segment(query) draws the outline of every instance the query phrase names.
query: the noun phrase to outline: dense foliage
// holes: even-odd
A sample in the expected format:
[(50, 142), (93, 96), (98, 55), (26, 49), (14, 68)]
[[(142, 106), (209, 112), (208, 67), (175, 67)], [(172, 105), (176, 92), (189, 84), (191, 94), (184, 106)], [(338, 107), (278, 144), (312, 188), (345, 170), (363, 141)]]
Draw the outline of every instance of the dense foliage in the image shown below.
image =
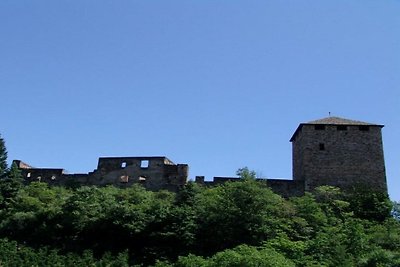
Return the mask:
[(3, 139), (0, 134), (0, 178), (4, 178), (6, 176), (7, 172), (7, 150), (6, 148), (4, 139)]
[[(251, 179), (210, 188), (202, 188), (191, 182), (177, 194), (165, 191), (151, 192), (137, 186), (126, 189), (118, 189), (114, 187), (84, 187), (73, 189), (50, 187), (46, 184), (37, 182), (19, 187), (10, 194), (7, 190), (17, 183), (13, 178), (1, 183), (2, 189), (0, 220), (0, 266), (121, 266), (136, 265), (177, 266), (400, 266), (400, 224), (390, 216), (390, 203), (376, 192), (369, 192), (373, 197), (349, 198), (337, 188), (321, 187), (313, 194), (308, 193), (304, 196), (286, 200), (270, 191), (265, 185)], [(375, 199), (377, 203), (370, 205), (360, 202)], [(368, 206), (369, 211), (360, 213), (360, 206)]]
[(391, 213), (391, 214), (396, 220), (400, 221), (400, 203), (398, 202), (393, 202), (393, 207)]
[(357, 190), (350, 195), (342, 193), (338, 188), (324, 186), (303, 196), (289, 199), (284, 199), (274, 193), (264, 184), (253, 179), (255, 174), (246, 168), (240, 169), (241, 181), (208, 188), (191, 183), (177, 193), (163, 191), (155, 192), (147, 191), (139, 186), (123, 189), (112, 187), (85, 187), (73, 188), (51, 187), (44, 183), (35, 182), (27, 185), (23, 184), (18, 168), (11, 166), (0, 181), (0, 266), (155, 266), (159, 267), (210, 266), (371, 266), (400, 266), (400, 223), (390, 216), (392, 205), (384, 194), (363, 189)]

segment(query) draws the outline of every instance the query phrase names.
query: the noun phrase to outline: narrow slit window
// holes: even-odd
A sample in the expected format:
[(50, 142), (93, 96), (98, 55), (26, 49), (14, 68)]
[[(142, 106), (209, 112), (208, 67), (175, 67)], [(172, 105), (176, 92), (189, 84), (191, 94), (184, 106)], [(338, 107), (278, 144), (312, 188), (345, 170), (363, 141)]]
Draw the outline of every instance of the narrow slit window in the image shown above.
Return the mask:
[(148, 168), (149, 166), (149, 160), (142, 160), (141, 163), (141, 168)]
[(127, 163), (126, 162), (122, 162), (121, 164), (121, 168), (125, 168), (127, 165)]
[(324, 149), (325, 151), (325, 147), (324, 143), (320, 143), (319, 146), (319, 150), (323, 151)]
[(31, 172), (27, 173), (27, 178), (30, 178), (31, 177), (31, 173), (29, 173)]

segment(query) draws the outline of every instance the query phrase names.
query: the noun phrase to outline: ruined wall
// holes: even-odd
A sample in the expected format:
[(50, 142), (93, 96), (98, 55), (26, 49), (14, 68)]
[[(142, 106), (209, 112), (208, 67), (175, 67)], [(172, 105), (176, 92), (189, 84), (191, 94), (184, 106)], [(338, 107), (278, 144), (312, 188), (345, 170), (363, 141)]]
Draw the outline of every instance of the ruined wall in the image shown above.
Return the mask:
[(303, 125), (293, 140), (293, 174), (294, 180), (305, 180), (305, 190), (309, 191), (320, 185), (328, 185), (337, 186), (343, 189), (349, 189), (357, 185), (364, 184), (376, 189), (387, 191), (385, 170), (382, 141), (381, 132), (381, 127), (373, 125), (369, 126), (363, 125)]
[(292, 180), (272, 179), (267, 179), (267, 183), (268, 187), (270, 187), (273, 192), (287, 198), (288, 197), (293, 197), (300, 196), (304, 195), (305, 189), (304, 181), (300, 180)]
[(24, 177), (26, 182), (30, 183), (31, 182), (45, 182), (50, 184), (59, 185), (62, 180), (63, 174), (63, 169), (52, 169), (46, 168), (36, 169), (30, 168), (32, 169), (21, 169), (21, 173), (23, 177)]
[(110, 157), (108, 158), (100, 158), (97, 169), (89, 178), (89, 183), (101, 185), (113, 184), (122, 187), (127, 187), (133, 185), (131, 184), (139, 183), (149, 190), (158, 190), (162, 189), (175, 190), (178, 186), (183, 186), (186, 182), (188, 174), (188, 166), (185, 164), (179, 164), (177, 165), (165, 157)]
[(128, 187), (134, 184), (142, 184), (146, 189), (155, 191), (163, 189), (174, 191), (186, 184), (188, 173), (188, 165), (184, 164), (175, 164), (166, 157), (109, 157), (107, 158), (100, 158), (97, 167), (94, 171), (87, 174), (66, 174), (63, 169), (54, 169), (34, 168), (21, 161), (15, 161), (19, 167), (26, 182), (40, 181), (45, 182), (51, 185), (97, 185), (99, 186), (112, 185), (120, 187)]

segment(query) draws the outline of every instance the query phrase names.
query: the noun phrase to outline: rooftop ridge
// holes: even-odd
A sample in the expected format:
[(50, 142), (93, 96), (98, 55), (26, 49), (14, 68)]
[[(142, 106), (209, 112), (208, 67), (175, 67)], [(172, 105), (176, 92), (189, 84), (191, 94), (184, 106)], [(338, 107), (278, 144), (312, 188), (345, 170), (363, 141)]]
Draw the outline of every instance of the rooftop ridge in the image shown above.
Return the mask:
[(361, 125), (378, 126), (382, 126), (384, 125), (380, 125), (372, 123), (371, 123), (355, 120), (346, 119), (346, 118), (337, 117), (331, 116), (333, 117), (328, 117), (316, 120), (311, 121), (306, 123), (301, 123), (304, 124), (318, 124), (337, 125)]
[(290, 139), (290, 143), (291, 142), (293, 141), (300, 130), (304, 125), (314, 125), (318, 124), (327, 125), (337, 125), (358, 126), (369, 126), (384, 127), (384, 125), (377, 124), (360, 121), (356, 120), (352, 120), (344, 118), (331, 116), (324, 118), (320, 119), (311, 121), (304, 123), (300, 123), (299, 125)]

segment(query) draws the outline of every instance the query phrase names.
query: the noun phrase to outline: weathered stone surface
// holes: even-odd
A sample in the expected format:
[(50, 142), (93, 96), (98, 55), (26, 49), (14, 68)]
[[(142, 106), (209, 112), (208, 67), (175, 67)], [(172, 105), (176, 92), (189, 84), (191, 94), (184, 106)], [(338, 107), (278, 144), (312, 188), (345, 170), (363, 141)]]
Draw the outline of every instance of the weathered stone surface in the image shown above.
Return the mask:
[(379, 190), (387, 191), (384, 159), (381, 130), (383, 126), (336, 118), (333, 120), (320, 120), (309, 123), (301, 124), (291, 139), (293, 150), (293, 176), (294, 180), (303, 180), (305, 184), (305, 190), (309, 191), (318, 186), (325, 185), (330, 185), (337, 186), (345, 190), (358, 185), (366, 185), (372, 188)]
[(186, 184), (188, 173), (188, 165), (184, 164), (175, 164), (166, 157), (109, 157), (105, 158), (100, 158), (98, 164), (97, 169), (87, 174), (64, 174), (63, 169), (26, 168), (27, 164), (20, 161), (15, 161), (21, 170), (27, 182), (37, 181), (46, 182), (52, 185), (66, 185), (71, 182), (80, 185), (99, 185), (97, 186), (114, 185), (120, 187), (128, 187), (138, 183), (143, 185), (146, 189), (153, 190), (158, 190), (165, 189), (175, 191), (180, 187)]

